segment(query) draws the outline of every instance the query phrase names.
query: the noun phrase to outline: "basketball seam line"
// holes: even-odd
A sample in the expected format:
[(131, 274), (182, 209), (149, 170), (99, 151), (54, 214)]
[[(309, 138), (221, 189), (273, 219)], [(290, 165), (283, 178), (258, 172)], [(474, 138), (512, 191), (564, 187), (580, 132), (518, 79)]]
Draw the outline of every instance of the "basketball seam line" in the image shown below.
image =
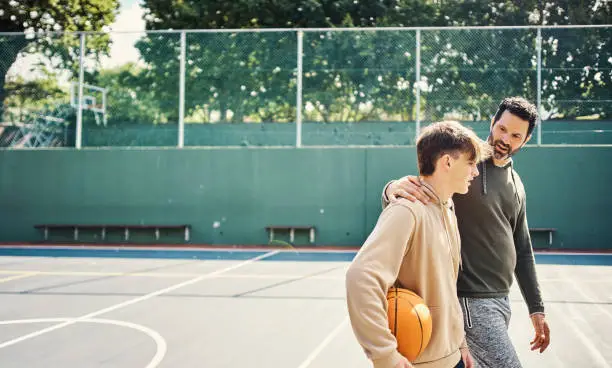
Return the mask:
[(395, 290), (395, 296), (396, 294), (395, 301), (395, 308), (394, 327), (394, 334), (396, 337), (397, 339), (398, 331), (398, 326), (397, 328), (398, 321), (397, 317), (398, 311), (398, 291), (396, 287)]
[[(416, 313), (417, 319), (418, 319), (421, 331), (420, 338), (420, 347), (418, 353), (416, 354), (417, 358), (418, 356), (422, 351), (423, 345), (423, 325), (420, 317), (418, 313)], [(411, 300), (406, 300), (411, 306), (414, 310), (415, 307), (416, 306), (409, 301)]]

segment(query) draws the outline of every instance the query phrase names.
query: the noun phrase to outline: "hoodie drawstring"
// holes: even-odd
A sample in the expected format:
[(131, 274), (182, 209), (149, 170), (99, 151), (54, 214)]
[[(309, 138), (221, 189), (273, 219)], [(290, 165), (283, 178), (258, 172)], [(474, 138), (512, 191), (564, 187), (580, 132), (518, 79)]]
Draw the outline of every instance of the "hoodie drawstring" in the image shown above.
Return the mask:
[(483, 161), (481, 163), (481, 170), (482, 174), (481, 177), (483, 194), (487, 194), (486, 181), (486, 163), (487, 162)]
[[(487, 193), (486, 167), (486, 161), (483, 161), (480, 163), (481, 167), (481, 171), (482, 193), (486, 195)], [(515, 193), (516, 200), (520, 202), (520, 198), (519, 196), (513, 169), (513, 161), (510, 161), (509, 165), (510, 165), (509, 171), (510, 169), (510, 171), (513, 184), (513, 188)]]

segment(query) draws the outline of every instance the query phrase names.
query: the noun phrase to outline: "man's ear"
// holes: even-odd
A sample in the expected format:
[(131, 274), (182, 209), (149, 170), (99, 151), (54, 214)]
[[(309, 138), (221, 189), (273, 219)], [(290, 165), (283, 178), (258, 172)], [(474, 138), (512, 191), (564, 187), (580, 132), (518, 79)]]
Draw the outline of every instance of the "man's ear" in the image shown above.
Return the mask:
[(529, 135), (525, 140), (524, 144), (526, 144), (531, 139), (532, 135), (533, 134), (529, 134)]

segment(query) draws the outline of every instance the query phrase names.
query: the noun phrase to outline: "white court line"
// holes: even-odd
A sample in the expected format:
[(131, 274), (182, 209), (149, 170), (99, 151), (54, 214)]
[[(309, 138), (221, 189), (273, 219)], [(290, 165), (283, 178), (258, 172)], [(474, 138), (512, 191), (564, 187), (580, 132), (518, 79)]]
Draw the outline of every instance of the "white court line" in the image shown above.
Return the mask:
[(8, 282), (8, 281), (20, 279), (29, 277), (33, 276), (37, 274), (36, 272), (28, 272), (26, 273), (22, 273), (18, 275), (2, 278), (0, 279), (0, 283)]
[[(147, 327), (133, 323), (124, 321), (103, 319), (84, 319), (77, 322), (86, 323), (94, 323), (115, 325), (134, 329), (144, 333), (150, 337), (155, 341), (157, 349), (155, 354), (145, 368), (156, 368), (166, 355), (167, 349), (167, 344), (164, 338), (156, 331)], [(37, 323), (51, 323), (72, 321), (70, 318), (40, 318), (36, 319), (14, 320), (4, 321), (0, 321), (0, 325), (26, 324)]]
[[(582, 283), (612, 283), (612, 279), (580, 279), (581, 284)], [(564, 283), (567, 282), (567, 278), (554, 278), (548, 279), (544, 278), (539, 280), (542, 282), (560, 282)]]
[[(18, 244), (16, 245), (7, 245), (0, 247), (0, 249), (5, 248), (31, 249), (36, 250), (45, 250), (54, 249), (71, 250), (75, 249), (84, 250), (114, 250), (118, 251), (125, 250), (152, 251), (185, 252), (210, 252), (217, 253), (221, 252), (230, 253), (250, 252), (255, 253), (261, 253), (269, 251), (271, 247), (237, 247), (233, 248), (225, 247), (208, 247), (204, 248), (192, 247), (181, 247), (153, 246), (149, 247), (143, 246), (136, 247), (130, 246), (123, 246), (119, 247), (84, 245), (76, 247), (74, 246), (50, 245), (26, 245)], [(310, 248), (297, 248), (293, 249), (279, 248), (277, 250), (282, 253), (301, 253), (305, 254), (316, 253), (336, 253), (347, 254), (356, 253), (359, 249), (340, 249)], [(28, 256), (34, 258), (46, 258), (38, 256)], [(9, 257), (4, 255), (0, 255), (0, 257)]]
[(298, 368), (305, 368), (309, 366), (323, 350), (348, 323), (350, 318), (346, 317), (334, 330), (332, 330), (326, 337), (311, 353), (301, 364)]
[[(595, 346), (592, 340), (582, 331), (584, 329), (576, 325), (575, 320), (582, 320), (586, 325), (586, 322), (581, 314), (576, 311), (573, 305), (569, 304), (567, 306), (573, 318), (565, 318), (566, 322), (570, 323), (577, 337), (582, 341), (584, 346), (588, 349), (592, 358), (597, 361), (597, 367), (604, 368), (610, 368), (609, 364), (598, 349)], [(571, 284), (588, 302), (597, 302), (586, 295), (572, 278), (566, 278), (566, 283)], [(596, 304), (599, 308), (607, 314), (610, 315), (607, 311), (598, 304)]]
[(269, 257), (278, 253), (278, 251), (272, 251), (232, 266), (221, 269), (186, 281), (130, 300), (90, 313), (44, 329), (36, 331), (26, 335), (4, 342), (0, 344), (0, 349), (4, 348), (29, 339), (36, 337), (61, 328), (66, 327), (80, 321), (90, 319), (97, 316), (126, 307), (175, 290), (198, 282), (205, 279), (212, 278), (218, 275), (238, 268), (265, 258)]
[[(203, 275), (202, 273), (156, 273), (152, 272), (136, 273), (112, 272), (77, 271), (58, 271), (8, 270), (0, 270), (0, 274), (19, 274), (16, 278), (27, 277), (21, 274), (48, 276), (119, 276), (140, 277), (163, 278), (176, 278), (197, 277)], [(272, 273), (264, 274), (242, 274), (237, 273), (233, 274), (226, 274), (215, 276), (218, 278), (234, 278), (273, 279), (289, 279), (305, 277), (308, 275), (300, 274), (276, 274)], [(308, 276), (308, 279), (339, 280), (343, 280), (344, 276), (335, 276), (315, 275), (313, 276)], [(1, 282), (5, 279), (0, 279)], [(7, 280), (14, 278), (7, 278)]]

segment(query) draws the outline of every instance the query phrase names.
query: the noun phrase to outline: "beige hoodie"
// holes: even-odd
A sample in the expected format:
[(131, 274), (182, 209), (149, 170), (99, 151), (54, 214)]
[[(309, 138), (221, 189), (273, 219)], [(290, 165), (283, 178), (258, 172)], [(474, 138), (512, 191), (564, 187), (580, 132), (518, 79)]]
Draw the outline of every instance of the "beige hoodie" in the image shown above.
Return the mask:
[(349, 315), (354, 334), (375, 368), (393, 368), (401, 359), (395, 338), (388, 327), (386, 293), (397, 282), (399, 287), (411, 289), (423, 298), (432, 313), (432, 336), (428, 346), (412, 364), (416, 367), (439, 368), (450, 368), (455, 366), (461, 358), (459, 347), (466, 347), (462, 313), (456, 293), (456, 283), (460, 261), (460, 241), (456, 218), (452, 208), (452, 202), (443, 204), (438, 202), (426, 204), (401, 199), (383, 209), (375, 227), (353, 260), (346, 274), (346, 292)]

